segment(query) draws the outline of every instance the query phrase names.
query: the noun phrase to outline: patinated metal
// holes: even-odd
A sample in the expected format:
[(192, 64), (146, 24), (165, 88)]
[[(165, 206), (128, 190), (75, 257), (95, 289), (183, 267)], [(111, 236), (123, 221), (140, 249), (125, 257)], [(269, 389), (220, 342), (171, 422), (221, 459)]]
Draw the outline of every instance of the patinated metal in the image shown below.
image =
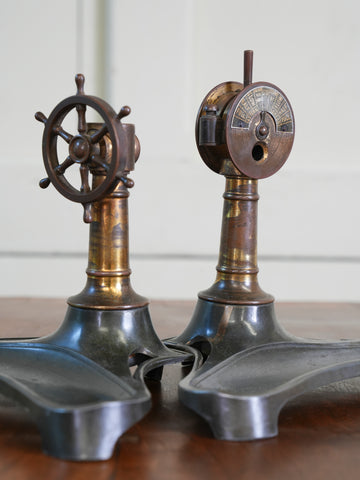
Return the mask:
[[(135, 183), (128, 177), (140, 155), (140, 144), (133, 125), (121, 122), (130, 112), (130, 107), (124, 106), (118, 114), (103, 100), (84, 94), (84, 76), (76, 76), (77, 94), (59, 103), (48, 118), (39, 111), (35, 117), (44, 124), (43, 157), (47, 176), (39, 182), (43, 189), (52, 184), (65, 197), (84, 206), (84, 221), (90, 224), (90, 241), (86, 284), (82, 292), (69, 298), (66, 317), (56, 332), (43, 338), (5, 339), (0, 340), (0, 391), (26, 407), (40, 430), (45, 452), (64, 459), (79, 460), (104, 460), (111, 456), (115, 444), (123, 432), (140, 420), (151, 409), (151, 397), (145, 383), (145, 376), (160, 380), (164, 364), (180, 362), (193, 365), (191, 371), (179, 384), (180, 399), (207, 420), (217, 438), (229, 440), (252, 440), (276, 435), (279, 411), (287, 401), (306, 390), (360, 374), (360, 344), (356, 342), (330, 342), (301, 339), (287, 333), (277, 322), (273, 297), (261, 289), (258, 280), (257, 247), (257, 228), (258, 180), (275, 174), (285, 163), (293, 145), (295, 129), (294, 116), (289, 101), (279, 88), (267, 82), (252, 83), (253, 53), (245, 51), (243, 83), (231, 82), (222, 83), (210, 91), (201, 104), (196, 123), (196, 139), (200, 155), (208, 167), (225, 177), (224, 205), (219, 257), (215, 282), (210, 288), (201, 292), (191, 321), (182, 334), (164, 342), (159, 339), (153, 327), (146, 298), (136, 293), (131, 285), (130, 276), (128, 225), (128, 191)], [(72, 111), (76, 111), (76, 134), (69, 133), (63, 124)], [(86, 122), (87, 108), (94, 109), (102, 119), (100, 123)], [(60, 142), (65, 142), (67, 152), (64, 158), (58, 155)], [(78, 168), (76, 183), (69, 173)]]
[(210, 91), (201, 104), (196, 123), (196, 137), (199, 153), (209, 168), (226, 178), (219, 259), (215, 283), (208, 289), (201, 292), (191, 321), (183, 333), (176, 338), (169, 340), (169, 344), (191, 346), (198, 351), (191, 373), (179, 383), (180, 400), (208, 421), (216, 438), (228, 440), (252, 440), (276, 435), (279, 412), (286, 402), (305, 391), (343, 379), (360, 375), (360, 344), (356, 342), (323, 342), (298, 338), (287, 333), (276, 320), (273, 297), (262, 290), (258, 284), (257, 247), (257, 180), (275, 174), (288, 158), (294, 139), (294, 117), (289, 101), (277, 86), (264, 82), (252, 83), (252, 51), (246, 51), (244, 57), (244, 83), (229, 82), (221, 84)]
[(274, 300), (272, 296), (262, 291), (258, 283), (257, 275), (259, 271), (257, 263), (257, 205), (259, 197), (257, 190), (257, 180), (236, 173), (231, 164), (224, 162), (223, 168), (226, 179), (226, 188), (223, 196), (224, 200), (219, 258), (215, 283), (207, 290), (199, 293), (199, 298), (222, 303), (252, 305), (270, 303)]
[[(97, 97), (85, 95), (84, 90), (84, 76), (80, 74), (76, 76), (77, 91), (76, 95), (67, 98), (58, 104), (48, 118), (41, 112), (35, 113), (35, 118), (45, 124), (42, 144), (44, 164), (48, 177), (40, 180), (40, 186), (45, 189), (51, 182), (59, 192), (70, 200), (81, 203), (85, 206), (99, 200), (112, 190), (121, 176), (134, 169), (135, 153), (134, 126), (124, 129), (121, 119), (129, 115), (131, 109), (127, 106), (123, 107), (118, 114), (104, 101)], [(62, 125), (65, 117), (75, 108), (78, 118), (77, 127), (78, 133), (74, 135), (66, 131)], [(66, 171), (74, 165), (78, 165), (81, 179), (81, 185), (78, 189), (67, 179)], [(86, 110), (88, 106), (94, 109), (103, 119), (105, 123), (98, 125), (88, 125), (86, 121)], [(69, 145), (67, 157), (59, 162), (57, 146), (59, 137)], [(106, 172), (101, 181), (91, 187), (89, 176), (97, 167)]]
[[(147, 299), (133, 291), (130, 280), (128, 221), (128, 205), (129, 189), (135, 184), (127, 175), (133, 170), (140, 151), (140, 144), (135, 134), (135, 125), (122, 123), (122, 119), (131, 113), (129, 107), (123, 107), (118, 114), (100, 98), (84, 95), (84, 76), (76, 75), (77, 94), (60, 102), (47, 119), (40, 111), (35, 117), (45, 125), (43, 136), (43, 158), (48, 177), (40, 181), (40, 187), (45, 188), (51, 184), (65, 197), (84, 206), (84, 221), (90, 224), (89, 258), (87, 272), (87, 281), (83, 292), (68, 299), (69, 306), (65, 319), (57, 331), (46, 337), (33, 339), (1, 340), (0, 345), (0, 360), (3, 368), (0, 377), (1, 392), (18, 401), (28, 408), (41, 433), (45, 452), (64, 459), (79, 460), (104, 460), (111, 456), (116, 442), (123, 432), (140, 420), (151, 409), (151, 397), (145, 383), (145, 375), (160, 380), (163, 364), (189, 361), (192, 356), (191, 350), (184, 348), (168, 349), (158, 337), (152, 325)], [(63, 128), (63, 123), (68, 114), (75, 109), (77, 119), (77, 133), (73, 135)], [(103, 118), (103, 123), (86, 123), (87, 108), (93, 108)], [(68, 146), (68, 156), (59, 160), (58, 143), (64, 141)], [(78, 169), (78, 182), (73, 184), (73, 177), (66, 178), (71, 169)]]
[[(90, 227), (89, 254), (87, 273), (87, 282), (83, 291), (79, 294), (68, 299), (69, 305), (81, 308), (92, 308), (104, 310), (113, 309), (130, 309), (148, 305), (148, 300), (135, 292), (131, 285), (130, 278), (131, 272), (129, 260), (128, 208), (129, 190), (121, 180), (110, 194), (101, 200), (93, 203), (91, 208), (92, 220)], [(102, 176), (98, 175), (94, 177), (94, 184), (103, 182)]]
[(253, 179), (257, 179), (269, 177), (278, 171), (288, 158), (293, 144), (295, 130), (294, 117), (290, 103), (283, 92), (273, 84), (266, 82), (251, 83), (252, 75), (252, 51), (246, 51), (244, 57), (244, 83), (226, 82), (217, 86), (208, 93), (201, 104), (196, 121), (196, 140), (199, 152), (206, 165), (217, 173), (223, 173), (230, 167), (230, 171), (234, 171), (234, 175), (242, 174)]

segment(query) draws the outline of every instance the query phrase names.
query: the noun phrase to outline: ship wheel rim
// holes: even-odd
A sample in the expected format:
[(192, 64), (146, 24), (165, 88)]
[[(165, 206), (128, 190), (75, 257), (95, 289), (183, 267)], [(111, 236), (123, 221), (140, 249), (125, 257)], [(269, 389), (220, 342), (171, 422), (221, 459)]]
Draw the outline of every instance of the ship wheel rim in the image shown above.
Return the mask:
[[(56, 189), (65, 197), (72, 201), (84, 204), (91, 203), (103, 197), (113, 186), (117, 180), (116, 175), (118, 171), (120, 163), (120, 143), (126, 140), (120, 121), (116, 118), (116, 114), (112, 107), (100, 98), (89, 96), (74, 95), (65, 99), (57, 105), (51, 113), (46, 123), (43, 135), (43, 156), (45, 168), (50, 180)], [(55, 128), (61, 126), (66, 116), (78, 106), (91, 107), (100, 115), (107, 130), (106, 134), (109, 135), (112, 148), (111, 160), (108, 164), (108, 169), (102, 182), (90, 191), (84, 192), (76, 188), (67, 180), (63, 174), (57, 174), (56, 169), (60, 164), (57, 149), (57, 140), (59, 136)]]

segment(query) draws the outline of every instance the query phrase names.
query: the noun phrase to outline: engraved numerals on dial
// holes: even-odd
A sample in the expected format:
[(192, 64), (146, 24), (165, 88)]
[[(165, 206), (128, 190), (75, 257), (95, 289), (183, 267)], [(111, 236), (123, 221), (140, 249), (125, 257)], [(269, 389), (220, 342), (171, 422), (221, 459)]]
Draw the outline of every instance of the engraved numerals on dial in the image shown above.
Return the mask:
[(276, 127), (276, 131), (293, 133), (294, 129), (294, 122), (292, 112), (289, 104), (285, 97), (278, 90), (273, 87), (263, 85), (253, 88), (240, 98), (232, 119), (231, 128), (248, 129), (251, 121), (257, 113), (268, 112), (273, 117)]

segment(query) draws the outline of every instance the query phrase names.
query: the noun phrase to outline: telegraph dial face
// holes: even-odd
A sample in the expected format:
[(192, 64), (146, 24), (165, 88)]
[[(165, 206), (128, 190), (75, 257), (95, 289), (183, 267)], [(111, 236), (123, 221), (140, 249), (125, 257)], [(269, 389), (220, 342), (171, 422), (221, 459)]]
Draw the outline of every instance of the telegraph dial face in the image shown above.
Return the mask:
[(261, 84), (258, 86), (254, 86), (243, 93), (237, 103), (233, 114), (231, 128), (238, 128), (249, 129), (252, 118), (261, 111), (267, 112), (272, 115), (276, 125), (277, 132), (293, 132), (293, 115), (288, 101), (282, 92), (277, 88), (270, 85)]
[(225, 127), (225, 140), (230, 158), (239, 171), (252, 178), (264, 178), (270, 176), (280, 169), (287, 159), (291, 150), (294, 138), (294, 116), (289, 102), (283, 92), (274, 85), (263, 82), (250, 84), (235, 96), (227, 112)]

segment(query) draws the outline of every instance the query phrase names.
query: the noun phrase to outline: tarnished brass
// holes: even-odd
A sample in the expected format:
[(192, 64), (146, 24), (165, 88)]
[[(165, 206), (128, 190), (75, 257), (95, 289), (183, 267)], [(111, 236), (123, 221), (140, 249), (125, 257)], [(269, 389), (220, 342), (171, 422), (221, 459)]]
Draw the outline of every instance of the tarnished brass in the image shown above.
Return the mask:
[[(82, 203), (84, 207), (84, 221), (90, 224), (89, 259), (87, 273), (88, 279), (83, 292), (68, 299), (69, 306), (102, 310), (139, 308), (148, 305), (147, 299), (135, 293), (130, 283), (128, 224), (128, 191), (135, 183), (126, 175), (133, 170), (140, 153), (140, 144), (133, 124), (124, 124), (120, 121), (132, 112), (129, 106), (122, 107), (118, 114), (104, 101), (96, 97), (84, 95), (84, 76), (80, 74), (75, 77), (77, 88), (77, 94), (60, 102), (47, 119), (43, 113), (37, 111), (36, 118), (45, 125), (43, 137), (43, 155), (45, 167), (50, 178), (41, 180), (40, 187), (47, 187), (50, 182), (67, 198), (73, 201)], [(62, 123), (72, 109), (76, 109), (78, 119), (77, 126), (78, 133), (74, 135), (64, 130)], [(81, 184), (79, 188), (70, 183), (66, 176), (68, 169), (73, 166), (79, 166)], [(86, 111), (89, 106), (94, 109), (103, 117), (104, 123), (86, 123)], [(59, 137), (69, 145), (67, 158), (59, 163), (57, 141)], [(88, 180), (92, 173), (92, 183)]]
[[(123, 105), (118, 114), (103, 100), (94, 96), (85, 95), (84, 90), (85, 77), (79, 73), (75, 78), (77, 89), (76, 95), (66, 98), (55, 107), (48, 118), (41, 112), (35, 113), (35, 118), (45, 125), (42, 145), (44, 165), (48, 176), (39, 182), (40, 188), (47, 188), (51, 182), (59, 192), (70, 200), (82, 203), (84, 207), (84, 221), (90, 223), (92, 219), (90, 211), (90, 204), (104, 197), (107, 193), (112, 191), (123, 175), (134, 169), (135, 159), (135, 153), (139, 155), (139, 143), (135, 139), (134, 126), (130, 124), (126, 127), (121, 123), (122, 119), (130, 114), (131, 108)], [(64, 129), (62, 124), (67, 116), (72, 110), (76, 110), (77, 116), (77, 129), (78, 133), (74, 135)], [(69, 181), (67, 174), (68, 168), (79, 165), (81, 184), (79, 188)], [(93, 109), (103, 118), (103, 123), (98, 125), (86, 122), (86, 116), (87, 106)], [(59, 137), (68, 144), (68, 156), (64, 159), (58, 159), (58, 141)], [(100, 171), (103, 175), (101, 177), (102, 181), (90, 182), (89, 173), (96, 174)]]
[[(129, 192), (124, 182), (120, 181), (113, 191), (104, 198), (92, 204), (92, 221), (90, 225), (89, 256), (87, 272), (88, 279), (84, 290), (79, 294), (68, 299), (69, 306), (103, 309), (126, 309), (144, 306), (148, 304), (147, 299), (135, 293), (130, 284), (129, 246), (128, 227), (128, 202)], [(94, 176), (95, 188), (97, 183), (101, 183), (103, 179), (99, 176)]]
[(273, 302), (273, 297), (261, 290), (257, 278), (258, 271), (257, 260), (257, 202), (259, 198), (257, 190), (257, 179), (267, 177), (275, 173), (285, 162), (290, 152), (294, 138), (294, 118), (290, 103), (278, 87), (266, 82), (252, 83), (253, 51), (246, 51), (244, 55), (244, 83), (225, 82), (212, 89), (205, 97), (200, 107), (196, 123), (196, 139), (199, 152), (204, 161), (212, 170), (225, 176), (226, 180), (219, 260), (215, 283), (208, 289), (199, 293), (199, 298), (214, 302), (238, 305), (259, 305)]
[[(135, 134), (135, 126), (120, 121), (131, 112), (129, 107), (123, 107), (117, 115), (105, 101), (84, 94), (84, 76), (76, 75), (77, 94), (60, 102), (47, 119), (44, 114), (38, 112), (35, 118), (45, 124), (43, 136), (43, 158), (48, 177), (40, 181), (40, 186), (45, 189), (51, 182), (65, 198), (84, 204), (84, 221), (90, 224), (89, 255), (86, 286), (81, 293), (70, 298), (66, 315), (60, 326), (54, 333), (42, 338), (0, 340), (0, 355), (3, 373), (0, 377), (1, 392), (20, 402), (28, 409), (41, 432), (44, 450), (49, 454), (65, 459), (76, 460), (104, 460), (111, 456), (118, 438), (145, 415), (151, 407), (151, 396), (145, 382), (145, 375), (155, 380), (161, 379), (164, 364), (190, 361), (194, 353), (185, 348), (170, 349), (159, 339), (152, 325), (147, 299), (135, 293), (130, 282), (128, 223), (128, 191), (135, 183), (128, 177), (140, 153), (140, 144)], [(63, 128), (62, 122), (73, 109), (77, 117), (77, 133), (73, 135)], [(86, 111), (88, 107), (95, 109), (103, 119), (103, 123), (86, 123)], [(66, 158), (59, 162), (58, 140), (68, 145)], [(72, 170), (78, 170), (79, 176), (77, 180), (67, 174)]]
[(257, 260), (257, 204), (259, 197), (257, 190), (257, 180), (241, 175), (228, 160), (223, 166), (223, 173), (226, 177), (226, 186), (224, 196), (224, 202), (219, 259), (217, 269), (217, 276), (214, 284), (207, 290), (199, 293), (199, 298), (220, 303), (255, 305), (273, 302), (273, 297), (261, 290), (257, 278), (258, 269)]
[(200, 293), (192, 318), (183, 333), (171, 340), (176, 345), (192, 346), (198, 352), (192, 370), (179, 384), (179, 396), (183, 403), (203, 417), (209, 424), (216, 438), (234, 441), (245, 441), (275, 436), (278, 432), (278, 415), (285, 403), (306, 391), (341, 380), (358, 376), (360, 372), (360, 342), (333, 342), (301, 339), (286, 332), (276, 319), (273, 297), (260, 289), (257, 279), (257, 185), (258, 179), (274, 174), (287, 160), (294, 138), (294, 119), (290, 104), (283, 93), (275, 86), (264, 82), (252, 83), (252, 52), (246, 51), (244, 58), (244, 85), (228, 82), (215, 87), (205, 98), (200, 108), (196, 124), (196, 140), (201, 157), (212, 170), (225, 176), (226, 182), (219, 259), (215, 283), (207, 290)]
[(244, 58), (244, 83), (226, 82), (215, 87), (205, 96), (198, 113), (196, 124), (196, 141), (200, 155), (209, 168), (218, 173), (224, 171), (224, 163), (231, 162), (240, 173), (254, 179), (269, 177), (278, 171), (288, 158), (293, 144), (295, 129), (294, 118), (291, 106), (284, 93), (276, 86), (267, 82), (260, 82), (252, 83), (252, 51), (246, 51)]

